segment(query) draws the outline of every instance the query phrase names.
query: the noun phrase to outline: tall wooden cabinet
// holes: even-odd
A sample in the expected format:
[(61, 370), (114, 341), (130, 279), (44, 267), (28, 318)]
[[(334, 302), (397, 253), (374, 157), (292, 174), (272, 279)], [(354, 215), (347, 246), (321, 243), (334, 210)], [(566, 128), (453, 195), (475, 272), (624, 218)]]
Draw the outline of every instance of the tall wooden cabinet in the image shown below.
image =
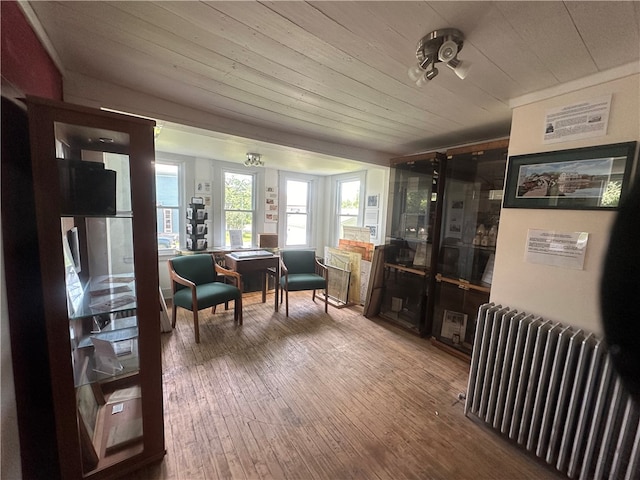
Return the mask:
[(380, 295), (379, 315), (403, 327), (422, 335), (431, 334), (431, 318), (429, 314), (432, 308), (439, 239), (441, 204), (440, 199), (444, 186), (443, 181), (444, 155), (437, 153), (427, 153), (391, 159), (390, 186), (390, 193), (387, 224), (387, 237), (383, 250), (384, 262), (376, 262), (382, 270), (381, 274), (373, 274), (378, 279)]
[(433, 316), (433, 338), (435, 343), (457, 354), (468, 357), (471, 353), (478, 307), (489, 300), (504, 185), (508, 146), (508, 139), (451, 149), (446, 152), (447, 159), (440, 241), (436, 273)]
[[(16, 183), (2, 186), (11, 190), (2, 199), (12, 201), (21, 215), (3, 215), (3, 226), (12, 346), (23, 460), (32, 462), (40, 457), (48, 464), (31, 469), (48, 478), (112, 478), (162, 458), (165, 453), (162, 396), (154, 169), (154, 122), (118, 114), (31, 97), (26, 98), (30, 152), (28, 158), (10, 157), (15, 164), (2, 169), (15, 175)], [(42, 431), (27, 420), (30, 413), (41, 419)], [(33, 269), (24, 275), (33, 281), (25, 283), (19, 273), (25, 267)], [(30, 398), (36, 391), (43, 396), (39, 404)], [(26, 338), (31, 338), (31, 346), (23, 345)], [(28, 251), (20, 245), (36, 247)], [(41, 363), (34, 366), (31, 356)]]

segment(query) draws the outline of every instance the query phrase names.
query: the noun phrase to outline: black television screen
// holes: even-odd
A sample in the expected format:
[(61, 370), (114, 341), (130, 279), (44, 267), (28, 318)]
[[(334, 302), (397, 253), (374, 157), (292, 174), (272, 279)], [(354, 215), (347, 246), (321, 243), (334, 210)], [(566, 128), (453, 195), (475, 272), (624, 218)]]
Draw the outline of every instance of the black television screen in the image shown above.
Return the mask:
[(61, 215), (92, 215), (107, 216), (116, 214), (116, 171), (105, 169), (104, 164), (98, 162), (58, 159), (58, 165), (61, 195)]

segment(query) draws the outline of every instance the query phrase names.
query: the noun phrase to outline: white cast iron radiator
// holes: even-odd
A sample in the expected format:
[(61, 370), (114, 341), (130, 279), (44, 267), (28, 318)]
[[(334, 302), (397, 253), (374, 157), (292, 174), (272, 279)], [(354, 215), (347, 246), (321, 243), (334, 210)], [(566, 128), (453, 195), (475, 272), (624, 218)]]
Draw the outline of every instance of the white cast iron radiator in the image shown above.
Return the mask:
[(640, 408), (632, 402), (613, 369), (603, 341), (592, 334), (491, 303), (479, 307), (465, 410), (466, 416), (475, 416), (571, 478), (590, 479), (640, 479)]

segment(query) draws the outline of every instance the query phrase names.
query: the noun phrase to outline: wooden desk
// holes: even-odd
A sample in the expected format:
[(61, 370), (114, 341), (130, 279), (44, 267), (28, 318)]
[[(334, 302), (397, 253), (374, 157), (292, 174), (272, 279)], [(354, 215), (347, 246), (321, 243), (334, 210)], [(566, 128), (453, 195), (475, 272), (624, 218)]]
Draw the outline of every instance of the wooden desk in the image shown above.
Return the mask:
[(266, 303), (267, 279), (268, 275), (273, 275), (273, 270), (269, 273), (269, 269), (275, 269), (276, 275), (275, 282), (275, 293), (274, 310), (278, 312), (279, 274), (278, 276), (280, 258), (276, 255), (269, 257), (258, 257), (238, 259), (229, 254), (225, 254), (225, 263), (228, 268), (243, 275), (244, 274), (256, 272), (262, 272), (261, 278), (262, 292), (262, 302)]

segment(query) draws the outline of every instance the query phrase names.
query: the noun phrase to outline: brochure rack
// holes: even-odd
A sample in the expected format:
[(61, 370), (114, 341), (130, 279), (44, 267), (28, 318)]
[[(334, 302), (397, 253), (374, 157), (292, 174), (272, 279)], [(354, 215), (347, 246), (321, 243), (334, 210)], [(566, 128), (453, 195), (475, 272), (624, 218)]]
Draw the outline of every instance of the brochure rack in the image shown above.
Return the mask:
[(186, 232), (187, 236), (186, 243), (187, 250), (195, 251), (206, 250), (208, 246), (206, 236), (208, 233), (208, 228), (205, 222), (208, 218), (208, 213), (205, 208), (205, 207), (202, 197), (192, 197), (191, 201), (188, 206), (186, 216), (187, 221), (186, 226)]

